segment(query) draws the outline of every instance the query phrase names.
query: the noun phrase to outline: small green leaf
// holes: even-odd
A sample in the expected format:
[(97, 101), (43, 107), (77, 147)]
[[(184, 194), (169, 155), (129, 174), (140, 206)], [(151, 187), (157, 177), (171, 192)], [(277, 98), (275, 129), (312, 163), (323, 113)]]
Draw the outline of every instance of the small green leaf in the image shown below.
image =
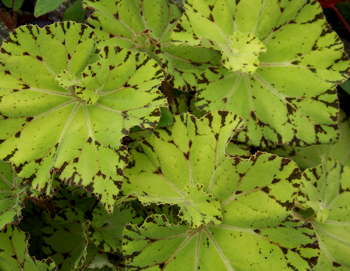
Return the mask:
[(171, 126), (174, 120), (173, 121), (173, 116), (170, 111), (169, 109), (165, 108), (161, 108), (161, 115), (159, 123), (158, 122), (158, 127), (164, 127)]
[(23, 271), (45, 271), (56, 270), (55, 265), (52, 263), (42, 261), (38, 261), (31, 258), (28, 252), (27, 239), (25, 233), (12, 226), (8, 226), (6, 229), (0, 232), (0, 270)]
[(143, 218), (137, 214), (130, 204), (126, 204), (119, 206), (115, 207), (112, 214), (107, 213), (104, 209), (100, 208), (96, 208), (93, 213), (93, 216), (91, 224), (91, 233), (89, 239), (93, 241), (95, 245), (105, 252), (112, 253), (121, 253), (122, 232), (125, 225), (132, 222), (137, 224), (142, 222)]
[(74, 2), (65, 10), (63, 18), (65, 20), (70, 20), (78, 22), (84, 22), (86, 16), (86, 12), (83, 8), (82, 4), (82, 0), (77, 0)]
[(350, 93), (350, 80), (348, 80), (339, 86), (341, 87), (341, 88), (345, 90), (349, 95)]
[(56, 9), (66, 0), (36, 0), (34, 11), (34, 15), (35, 17), (39, 17)]
[(21, 8), (24, 2), (24, 0), (2, 0), (2, 3), (8, 8), (10, 8), (16, 10), (22, 9)]
[(304, 208), (310, 207), (315, 211), (315, 216), (309, 220), (316, 233), (323, 256), (319, 262), (315, 270), (320, 271), (346, 270), (350, 268), (350, 260), (348, 256), (350, 255), (350, 167), (345, 167), (335, 160), (329, 159), (322, 159), (322, 163), (318, 167), (305, 170), (303, 177), (303, 185), (301, 189), (303, 196), (300, 200), (304, 202)]
[(96, 202), (96, 200), (81, 189), (68, 187), (64, 189), (60, 182), (54, 195), (44, 206), (31, 205), (32, 209), (28, 209), (24, 216), (24, 220), (21, 225), (33, 238), (32, 243), (32, 248), (36, 249), (36, 254), (48, 257), (53, 259), (60, 270), (64, 271), (79, 270), (84, 270), (79, 268), (83, 266), (90, 255), (91, 249), (88, 245), (88, 238), (87, 234), (88, 226), (88, 220), (85, 218), (91, 213)]
[(350, 123), (344, 112), (341, 112), (338, 126), (340, 135), (337, 141), (333, 144), (322, 144), (305, 147), (298, 147), (294, 148), (287, 145), (273, 150), (273, 152), (281, 156), (287, 157), (294, 160), (302, 169), (308, 168), (315, 167), (319, 165), (323, 159), (331, 158), (339, 161), (342, 165), (350, 166), (350, 146)]
[(15, 174), (10, 164), (0, 161), (0, 231), (8, 224), (15, 222), (19, 219), (21, 215), (21, 211), (23, 207), (23, 202), (26, 195), (26, 187), (22, 186), (19, 178)]

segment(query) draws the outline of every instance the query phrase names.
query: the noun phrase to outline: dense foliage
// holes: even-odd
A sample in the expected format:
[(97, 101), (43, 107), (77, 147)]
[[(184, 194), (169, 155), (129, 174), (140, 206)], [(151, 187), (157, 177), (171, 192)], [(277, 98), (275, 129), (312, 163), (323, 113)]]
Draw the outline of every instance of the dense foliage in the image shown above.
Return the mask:
[[(345, 113), (340, 110), (337, 87), (350, 77), (350, 63), (341, 40), (326, 21), (319, 3), (315, 0), (190, 0), (183, 2), (166, 0), (84, 0), (83, 5), (89, 15), (85, 23), (69, 21), (53, 23), (42, 27), (30, 24), (17, 27), (1, 45), (0, 54), (0, 270), (102, 270), (183, 270), (272, 271), (276, 270), (305, 271), (350, 271), (350, 169), (348, 149), (350, 145), (350, 124)], [(50, 11), (43, 0), (37, 2), (36, 15)], [(53, 1), (55, 8), (63, 1)]]

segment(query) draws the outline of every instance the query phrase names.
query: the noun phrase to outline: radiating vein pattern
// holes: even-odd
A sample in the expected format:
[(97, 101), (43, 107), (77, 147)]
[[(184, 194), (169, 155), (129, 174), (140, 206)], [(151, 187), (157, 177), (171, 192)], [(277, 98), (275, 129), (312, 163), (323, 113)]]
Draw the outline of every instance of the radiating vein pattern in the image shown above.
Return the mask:
[(159, 108), (166, 105), (166, 101), (158, 89), (163, 77), (161, 69), (156, 62), (143, 53), (133, 52), (113, 46), (99, 46), (98, 40), (92, 29), (86, 25), (70, 22), (52, 24), (43, 28), (29, 25), (18, 28), (2, 46), (0, 56), (1, 89), (0, 94), (0, 110), (2, 131), (0, 137), (0, 158), (7, 160), (14, 164), (20, 176), (32, 182), (33, 188), (50, 193), (52, 176), (59, 175), (62, 181), (78, 185), (82, 185), (92, 191), (105, 205), (110, 211), (119, 190), (120, 175), (127, 161), (127, 156), (121, 142), (132, 126), (147, 128), (155, 126), (159, 118)]
[(221, 54), (221, 60), (217, 70), (218, 78), (204, 74), (204, 78), (197, 78), (195, 88), (197, 92), (197, 105), (207, 111), (218, 110), (228, 110), (247, 119), (246, 131), (236, 135), (236, 140), (258, 146), (268, 146), (280, 144), (301, 145), (332, 142), (336, 140), (336, 126), (338, 105), (335, 86), (349, 77), (350, 64), (345, 54), (342, 42), (335, 32), (331, 30), (323, 15), (321, 7), (316, 0), (309, 1), (299, 0), (294, 1), (264, 0), (210, 0), (206, 1), (186, 0), (184, 14), (180, 19), (171, 36), (173, 42), (180, 46), (194, 46), (215, 50)]

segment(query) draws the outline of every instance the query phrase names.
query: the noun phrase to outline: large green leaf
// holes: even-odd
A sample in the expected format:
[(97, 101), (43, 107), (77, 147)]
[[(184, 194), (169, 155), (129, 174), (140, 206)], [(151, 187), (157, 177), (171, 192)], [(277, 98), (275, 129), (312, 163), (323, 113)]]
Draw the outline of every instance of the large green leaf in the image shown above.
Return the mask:
[(10, 223), (15, 222), (21, 215), (21, 211), (23, 207), (23, 202), (26, 195), (26, 187), (22, 186), (19, 179), (15, 174), (10, 164), (0, 161), (0, 231), (5, 226)]
[(307, 197), (303, 207), (311, 207), (315, 214), (314, 216), (307, 218), (308, 222), (312, 224), (318, 238), (321, 251), (322, 249), (323, 258), (314, 270), (320, 271), (349, 270), (350, 266), (350, 171), (350, 167), (345, 167), (335, 160), (331, 159), (323, 159), (321, 164), (318, 167), (306, 170), (304, 174), (304, 180), (302, 188), (302, 192)]
[(47, 263), (35, 260), (30, 257), (28, 253), (27, 243), (27, 239), (25, 233), (12, 226), (8, 226), (5, 230), (0, 232), (0, 269), (5, 271), (9, 270), (14, 271), (44, 271), (55, 270), (55, 265), (52, 263)]
[[(221, 66), (226, 70), (220, 72), (221, 76), (217, 81), (197, 79), (198, 99), (197, 105), (209, 111), (218, 110), (229, 110), (247, 119), (247, 132), (236, 135), (238, 140), (254, 145), (269, 145), (286, 143), (300, 145), (331, 142), (336, 136), (336, 119), (338, 107), (335, 85), (348, 78), (349, 62), (345, 55), (342, 42), (330, 28), (323, 16), (321, 7), (316, 0), (309, 1), (249, 0), (234, 1), (230, 0), (187, 0), (185, 6), (185, 13), (172, 36), (174, 43), (213, 49), (221, 52)], [(200, 86), (203, 82), (209, 85), (206, 87)]]
[[(126, 172), (126, 177), (130, 180), (124, 184), (124, 193), (137, 196), (140, 201), (144, 203), (154, 202), (176, 204), (181, 207), (180, 217), (194, 227), (211, 222), (220, 223), (222, 216), (219, 202), (209, 191), (215, 182), (230, 165), (230, 161), (225, 158), (225, 150), (227, 142), (232, 134), (232, 130), (237, 129), (241, 122), (239, 118), (226, 112), (217, 112), (206, 115), (200, 119), (196, 119), (193, 115), (187, 114), (176, 116), (172, 127), (157, 130), (152, 134), (143, 138), (137, 138), (131, 152), (135, 160), (132, 166)], [(224, 175), (223, 181), (227, 179)]]
[[(200, 270), (207, 271), (212, 270), (247, 271), (294, 270), (302, 271), (311, 270), (317, 260), (319, 253), (315, 236), (311, 229), (309, 224), (298, 220), (293, 215), (293, 202), (298, 192), (300, 172), (292, 161), (265, 153), (258, 153), (249, 159), (238, 158), (226, 159), (227, 163), (213, 178), (211, 186), (207, 188), (208, 193), (212, 193), (219, 201), (221, 206), (223, 217), (220, 224), (212, 223), (193, 228), (188, 225), (178, 225), (170, 224), (163, 216), (150, 216), (142, 226), (127, 225), (124, 234), (123, 248), (127, 259), (127, 270)], [(205, 160), (200, 160), (201, 168), (205, 170), (211, 165)], [(176, 166), (181, 168), (183, 174), (179, 177), (188, 178), (186, 167)]]
[(194, 84), (199, 80), (205, 80), (204, 75), (209, 78), (213, 77), (217, 78), (216, 71), (209, 70), (208, 67), (219, 66), (220, 56), (216, 51), (207, 48), (190, 46), (183, 44), (177, 46), (171, 42), (170, 36), (181, 13), (178, 7), (167, 0), (85, 0), (84, 3), (86, 8), (94, 10), (88, 21), (93, 27), (100, 30), (104, 33), (105, 39), (110, 38), (117, 44), (124, 47), (146, 52), (160, 62), (169, 73), (176, 75), (173, 82), (174, 86), (180, 88), (189, 87)]
[(20, 176), (32, 180), (33, 188), (50, 192), (51, 188), (50, 176), (57, 173), (62, 180), (90, 187), (110, 211), (118, 191), (118, 183), (122, 178), (116, 173), (121, 171), (125, 164), (125, 153), (122, 149), (121, 140), (133, 126), (154, 127), (159, 119), (159, 107), (166, 105), (166, 100), (162, 96), (158, 88), (162, 79), (162, 72), (156, 62), (143, 54), (106, 46), (97, 51), (97, 44), (91, 29), (83, 24), (65, 22), (51, 25), (44, 28), (29, 25), (18, 28), (2, 46), (0, 57), (0, 98), (0, 124), (2, 128), (0, 132), (0, 157), (10, 161), (16, 166)]

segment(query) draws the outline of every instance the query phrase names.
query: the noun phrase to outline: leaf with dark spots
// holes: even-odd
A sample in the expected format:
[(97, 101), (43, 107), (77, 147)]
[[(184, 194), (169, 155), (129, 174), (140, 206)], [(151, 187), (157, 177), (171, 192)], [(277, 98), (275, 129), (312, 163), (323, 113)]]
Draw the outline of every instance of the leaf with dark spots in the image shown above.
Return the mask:
[[(232, 114), (220, 112), (205, 115), (200, 120), (189, 114), (174, 116), (173, 126), (157, 130), (144, 138), (135, 138), (135, 142), (130, 144), (131, 152), (134, 157), (134, 164), (126, 170), (126, 176), (130, 182), (124, 186), (123, 191), (127, 194), (136, 195), (142, 203), (154, 202), (176, 204), (181, 208), (180, 218), (195, 227), (212, 222), (216, 223), (220, 222), (221, 213), (217, 199), (207, 190), (211, 177), (213, 181), (217, 171), (221, 171), (230, 166), (225, 160), (225, 150), (227, 142), (233, 131), (240, 125), (241, 120)], [(206, 163), (204, 169), (202, 163)]]
[(221, 59), (217, 66), (227, 70), (221, 69), (219, 79), (214, 76), (207, 76), (208, 82), (204, 85), (193, 79), (191, 87), (197, 90), (197, 106), (206, 111), (223, 110), (235, 113), (247, 120), (247, 129), (237, 136), (235, 140), (251, 145), (263, 147), (285, 144), (306, 146), (311, 144), (330, 143), (336, 141), (337, 133), (334, 117), (337, 113), (337, 96), (334, 90), (336, 85), (344, 81), (349, 75), (350, 62), (344, 56), (344, 48), (338, 36), (330, 28), (323, 16), (322, 10), (315, 0), (306, 2), (297, 2), (268, 0), (265, 5), (265, 1), (241, 1), (237, 4), (231, 1), (211, 1), (204, 3), (200, 1), (188, 0), (184, 5), (185, 11), (178, 24), (177, 32), (173, 32), (172, 39), (177, 45), (212, 49), (220, 52)]
[(21, 179), (17, 177), (15, 172), (10, 164), (0, 161), (0, 203), (1, 201), (0, 210), (0, 231), (7, 225), (13, 223), (17, 223), (21, 216), (21, 211), (23, 207), (24, 203), (23, 202), (28, 193), (26, 187), (22, 184)]
[[(194, 228), (188, 223), (170, 223), (157, 215), (150, 216), (142, 225), (128, 225), (124, 230), (124, 234), (129, 238), (124, 238), (122, 246), (126, 261), (129, 270), (149, 269), (155, 266), (163, 265), (163, 271), (172, 270), (178, 267), (185, 271), (196, 270), (223, 270), (270, 271), (272, 265), (275, 270), (283, 270), (294, 271), (296, 266), (297, 270), (307, 271), (315, 265), (319, 251), (316, 237), (305, 222), (295, 219), (293, 213), (293, 202), (299, 189), (293, 186), (300, 180), (286, 180), (297, 167), (293, 162), (288, 163), (281, 171), (280, 166), (282, 158), (266, 153), (260, 153), (253, 159), (246, 159), (235, 156), (241, 163), (232, 163), (233, 158), (219, 158), (220, 163), (216, 167), (216, 174), (211, 185), (204, 185), (207, 191), (220, 202), (222, 215), (216, 223), (203, 224)], [(168, 170), (160, 156), (160, 151), (156, 150), (158, 158), (152, 156), (152, 161), (158, 160), (162, 165), (164, 170)], [(208, 184), (205, 178), (201, 178), (197, 175), (193, 175), (194, 180), (200, 179), (203, 183)], [(202, 170), (210, 165), (202, 160), (200, 164)], [(185, 179), (189, 177), (184, 171), (185, 167), (180, 167)], [(197, 141), (193, 138), (193, 148), (196, 148)], [(207, 210), (202, 216), (206, 218), (209, 214)], [(192, 259), (186, 265), (182, 264), (188, 259)], [(205, 129), (198, 122), (199, 130)], [(214, 116), (213, 125), (218, 122)], [(141, 155), (135, 159), (141, 162)], [(173, 131), (174, 134), (186, 134)], [(152, 179), (143, 179), (143, 183)], [(147, 152), (148, 158), (153, 153)], [(177, 138), (180, 143), (184, 139)], [(271, 155), (276, 158), (270, 160)], [(204, 176), (211, 175), (206, 172)], [(140, 169), (136, 162), (136, 168)], [(193, 166), (193, 172), (197, 172)], [(182, 208), (180, 203), (180, 213)], [(276, 182), (277, 177), (280, 181)]]
[[(346, 270), (350, 265), (349, 257), (350, 231), (350, 167), (341, 165), (339, 162), (330, 158), (323, 158), (321, 163), (317, 168), (308, 169), (304, 172), (302, 185), (299, 189), (302, 191), (299, 200), (303, 209), (311, 208), (314, 213), (312, 217), (307, 219), (311, 222), (312, 227), (315, 232), (321, 246), (321, 256), (317, 263), (315, 270), (320, 271)], [(333, 264), (336, 261), (337, 265)]]
[[(158, 89), (162, 79), (161, 67), (153, 60), (143, 53), (136, 53), (125, 49), (120, 50), (108, 45), (100, 45), (92, 28), (86, 25), (72, 22), (62, 22), (40, 28), (36, 26), (22, 26), (9, 36), (11, 40), (18, 41), (21, 46), (5, 41), (2, 46), (0, 73), (4, 75), (0, 81), (2, 88), (0, 92), (0, 114), (7, 117), (0, 120), (2, 129), (7, 132), (0, 137), (5, 140), (0, 144), (0, 158), (8, 160), (17, 168), (22, 165), (18, 174), (31, 184), (34, 190), (50, 194), (52, 190), (52, 176), (58, 174), (61, 181), (92, 188), (93, 193), (101, 200), (108, 210), (112, 211), (114, 203), (119, 191), (118, 185), (122, 180), (121, 175), (116, 173), (116, 168), (123, 169), (128, 162), (126, 151), (122, 146), (122, 138), (129, 133), (129, 129), (135, 126), (146, 128), (155, 127), (160, 117), (157, 113), (160, 107), (166, 106), (166, 101)], [(9, 57), (4, 51), (13, 52)], [(110, 70), (110, 65), (115, 65), (114, 69)]]

